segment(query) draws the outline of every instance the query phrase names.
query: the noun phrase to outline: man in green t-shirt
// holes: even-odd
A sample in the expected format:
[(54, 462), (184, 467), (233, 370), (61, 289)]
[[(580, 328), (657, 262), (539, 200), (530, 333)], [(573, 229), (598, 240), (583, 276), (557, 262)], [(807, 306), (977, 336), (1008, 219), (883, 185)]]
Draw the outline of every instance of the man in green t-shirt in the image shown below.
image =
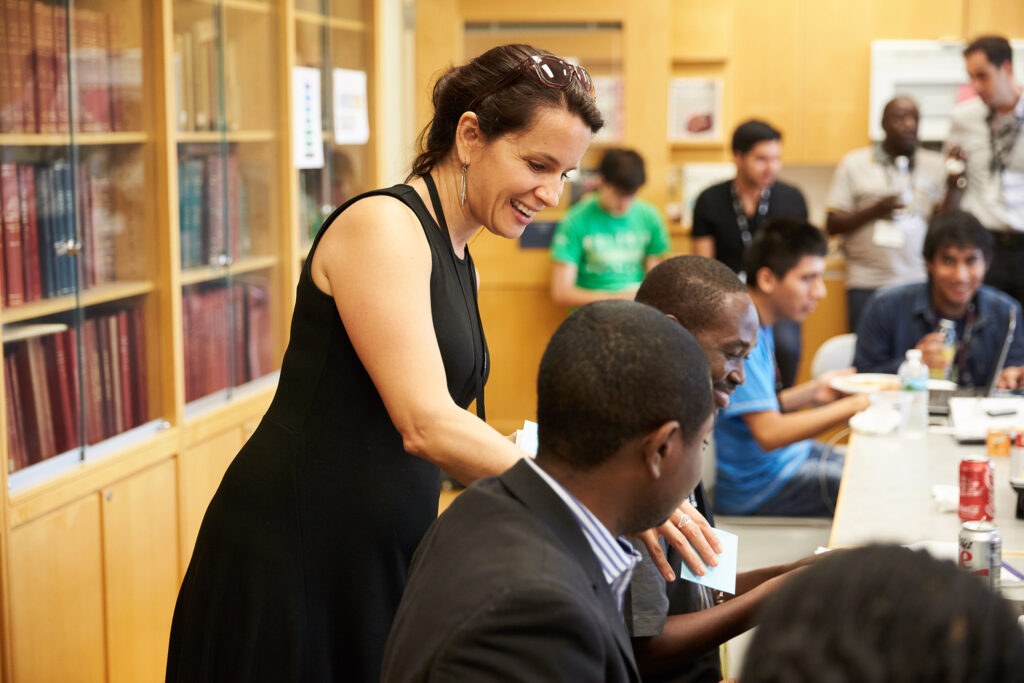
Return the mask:
[(584, 197), (567, 212), (553, 236), (551, 256), (553, 261), (551, 292), (555, 304), (577, 306), (604, 299), (632, 299), (646, 272), (657, 264), (669, 251), (668, 236), (661, 217), (654, 207), (636, 197), (636, 193), (646, 180), (643, 160), (636, 151), (613, 148), (605, 154), (600, 164), (601, 181), (597, 191)]

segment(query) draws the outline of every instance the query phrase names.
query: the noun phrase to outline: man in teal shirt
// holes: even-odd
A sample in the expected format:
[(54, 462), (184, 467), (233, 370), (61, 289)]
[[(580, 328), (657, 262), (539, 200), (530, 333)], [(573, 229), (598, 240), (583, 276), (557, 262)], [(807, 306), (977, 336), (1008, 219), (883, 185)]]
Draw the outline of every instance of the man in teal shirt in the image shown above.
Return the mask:
[(553, 267), (551, 293), (555, 304), (577, 306), (603, 299), (632, 299), (646, 272), (660, 261), (670, 250), (667, 233), (658, 211), (651, 205), (635, 197), (646, 179), (643, 159), (633, 150), (613, 149), (605, 154), (600, 164), (601, 181), (597, 191), (586, 196), (568, 211), (558, 226), (552, 240)]

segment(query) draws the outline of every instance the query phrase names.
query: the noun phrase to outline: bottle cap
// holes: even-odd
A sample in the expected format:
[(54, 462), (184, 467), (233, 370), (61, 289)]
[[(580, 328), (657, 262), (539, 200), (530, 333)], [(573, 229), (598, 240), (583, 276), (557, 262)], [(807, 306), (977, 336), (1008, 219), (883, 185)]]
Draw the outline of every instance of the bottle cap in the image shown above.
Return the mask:
[(910, 360), (921, 360), (922, 356), (922, 351), (919, 349), (910, 349), (906, 351), (906, 358)]

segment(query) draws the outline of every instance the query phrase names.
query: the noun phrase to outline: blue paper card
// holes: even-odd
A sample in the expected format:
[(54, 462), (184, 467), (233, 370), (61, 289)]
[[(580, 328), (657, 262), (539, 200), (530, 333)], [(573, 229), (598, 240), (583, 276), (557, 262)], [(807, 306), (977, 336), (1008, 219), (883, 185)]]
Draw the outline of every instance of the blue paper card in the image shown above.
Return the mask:
[(738, 538), (735, 534), (719, 529), (715, 529), (724, 551), (718, 555), (719, 564), (713, 567), (707, 566), (705, 576), (697, 576), (683, 563), (678, 573), (680, 578), (731, 594), (735, 594), (738, 551)]

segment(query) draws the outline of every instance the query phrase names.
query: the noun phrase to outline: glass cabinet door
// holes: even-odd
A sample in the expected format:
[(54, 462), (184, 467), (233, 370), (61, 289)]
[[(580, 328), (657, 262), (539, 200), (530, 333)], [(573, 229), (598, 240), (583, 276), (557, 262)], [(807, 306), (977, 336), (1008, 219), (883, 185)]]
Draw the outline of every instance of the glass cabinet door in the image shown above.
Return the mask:
[(298, 163), (299, 191), (298, 212), (300, 254), (304, 257), (324, 219), (337, 207), (358, 194), (374, 188), (376, 183), (373, 134), (369, 124), (373, 116), (372, 29), (372, 4), (367, 0), (295, 0), (296, 78), (308, 83), (319, 83), (319, 127), (322, 131), (322, 155), (307, 163)]
[(143, 36), (153, 20), (149, 3), (102, 0), (69, 3), (35, 0), (3, 0), (0, 21), (0, 191), (2, 198), (2, 308), (6, 452), (12, 490), (42, 480), (88, 457), (108, 453), (120, 443), (159, 427), (158, 376), (154, 371), (160, 334), (156, 312), (155, 251), (151, 123), (141, 105), (151, 82), (152, 59)]
[(268, 0), (225, 0), (221, 2), (175, 0), (173, 60), (178, 163), (177, 170), (180, 264), (181, 271), (186, 413), (190, 415), (231, 398), (237, 388), (269, 375), (279, 366), (285, 334), (271, 322), (278, 313), (281, 271), (279, 254), (282, 246), (280, 167), (280, 111), (282, 106), (278, 55), (279, 5)]

